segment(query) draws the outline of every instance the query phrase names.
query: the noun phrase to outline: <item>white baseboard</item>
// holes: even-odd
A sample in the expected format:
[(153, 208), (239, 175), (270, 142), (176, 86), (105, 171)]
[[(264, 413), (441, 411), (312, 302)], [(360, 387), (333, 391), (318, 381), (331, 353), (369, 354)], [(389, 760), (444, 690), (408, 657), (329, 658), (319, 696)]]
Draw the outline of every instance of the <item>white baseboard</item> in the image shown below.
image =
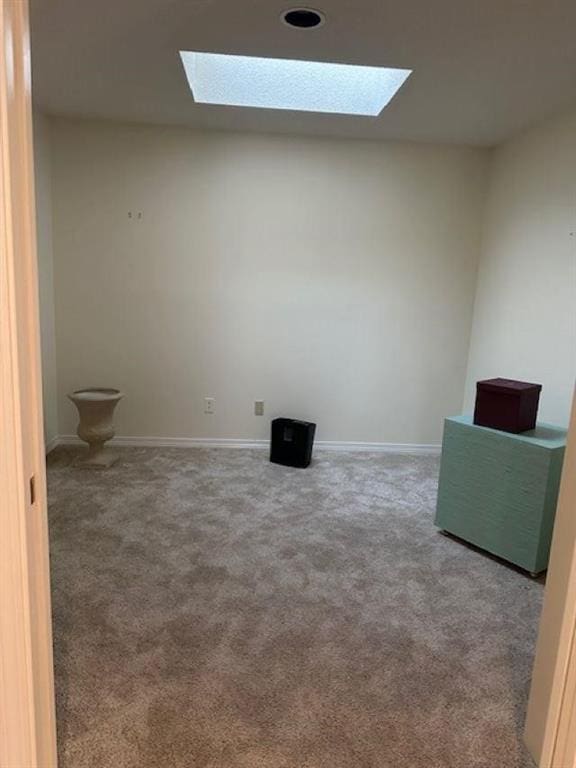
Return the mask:
[(59, 436), (55, 436), (45, 444), (45, 454), (47, 455), (59, 445), (61, 444), (61, 439)]
[[(210, 438), (138, 437), (117, 436), (110, 443), (122, 447), (162, 447), (185, 448), (250, 448), (269, 449), (269, 440), (220, 439)], [(314, 448), (321, 450), (349, 452), (379, 452), (395, 454), (430, 455), (439, 455), (441, 448), (439, 444), (407, 444), (339, 441), (315, 441)], [(57, 445), (86, 445), (76, 435), (62, 435), (51, 442), (51, 449)]]
[(392, 443), (359, 442), (337, 441), (315, 441), (314, 448), (324, 449), (331, 451), (360, 452), (378, 452), (396, 454), (429, 455), (439, 455), (441, 451), (441, 444), (414, 444)]

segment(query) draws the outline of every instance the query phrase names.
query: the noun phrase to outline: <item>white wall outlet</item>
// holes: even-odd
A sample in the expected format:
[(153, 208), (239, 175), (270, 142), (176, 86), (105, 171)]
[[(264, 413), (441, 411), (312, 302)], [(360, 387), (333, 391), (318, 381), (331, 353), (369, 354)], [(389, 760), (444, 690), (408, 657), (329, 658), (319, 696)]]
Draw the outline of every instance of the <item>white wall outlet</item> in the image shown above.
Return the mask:
[(264, 401), (262, 400), (256, 400), (254, 403), (254, 414), (257, 416), (263, 416), (264, 414)]
[(215, 414), (215, 398), (210, 397), (206, 397), (204, 400), (204, 414)]

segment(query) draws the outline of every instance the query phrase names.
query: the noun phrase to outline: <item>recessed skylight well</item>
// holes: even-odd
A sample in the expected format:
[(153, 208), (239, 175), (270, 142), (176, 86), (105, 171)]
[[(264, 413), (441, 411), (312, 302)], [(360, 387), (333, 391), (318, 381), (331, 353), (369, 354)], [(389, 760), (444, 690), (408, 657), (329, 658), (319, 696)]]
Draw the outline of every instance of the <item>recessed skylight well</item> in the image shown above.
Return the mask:
[(180, 55), (194, 99), (196, 103), (288, 110), (372, 116), (378, 116), (411, 73), (412, 70), (285, 59), (263, 58), (203, 52), (181, 51)]

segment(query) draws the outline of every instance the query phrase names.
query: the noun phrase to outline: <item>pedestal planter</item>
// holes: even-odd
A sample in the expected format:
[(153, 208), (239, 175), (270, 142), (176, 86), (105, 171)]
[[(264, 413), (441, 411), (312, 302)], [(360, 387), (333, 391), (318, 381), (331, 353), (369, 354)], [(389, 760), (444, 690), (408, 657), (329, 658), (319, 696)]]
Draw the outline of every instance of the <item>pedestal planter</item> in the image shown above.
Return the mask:
[(119, 390), (107, 388), (92, 388), (77, 391), (67, 396), (76, 406), (79, 413), (78, 436), (87, 443), (89, 447), (87, 455), (76, 462), (77, 466), (88, 468), (101, 469), (108, 468), (117, 461), (118, 455), (112, 451), (104, 448), (104, 443), (114, 437), (115, 431), (113, 421), (113, 415), (116, 405), (124, 395)]

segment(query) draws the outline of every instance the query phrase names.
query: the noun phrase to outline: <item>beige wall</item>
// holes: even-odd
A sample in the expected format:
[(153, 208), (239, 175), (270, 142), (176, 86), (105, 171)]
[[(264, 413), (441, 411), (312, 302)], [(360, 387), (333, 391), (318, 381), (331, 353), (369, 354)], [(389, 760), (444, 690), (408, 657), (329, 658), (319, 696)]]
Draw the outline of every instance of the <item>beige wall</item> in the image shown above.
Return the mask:
[[(267, 437), (269, 418), (280, 414), (318, 421), (320, 439), (424, 444), (439, 442), (443, 416), (461, 411), (477, 263), (486, 152), (421, 145), (199, 133), (181, 129), (56, 120), (53, 126), (54, 237), (60, 420), (60, 434), (73, 433), (76, 417), (64, 393), (85, 385), (120, 386), (128, 395), (117, 411), (119, 435), (248, 438)], [(203, 414), (203, 397), (216, 398), (216, 414)], [(266, 417), (253, 416), (253, 400), (266, 400)]]
[(50, 121), (39, 112), (34, 112), (34, 152), (37, 230), (37, 242), (39, 289), (39, 306), (41, 326), (41, 344), (44, 420), (44, 428), (45, 440), (48, 445), (59, 433), (58, 422), (56, 350), (55, 337), (54, 288), (52, 234), (52, 197)]
[(476, 299), (466, 389), (466, 408), (472, 408), (476, 381), (483, 378), (502, 376), (543, 383), (539, 419), (567, 426), (576, 372), (576, 111), (561, 118), (550, 121), (503, 145), (495, 151), (492, 161), (481, 262)]

